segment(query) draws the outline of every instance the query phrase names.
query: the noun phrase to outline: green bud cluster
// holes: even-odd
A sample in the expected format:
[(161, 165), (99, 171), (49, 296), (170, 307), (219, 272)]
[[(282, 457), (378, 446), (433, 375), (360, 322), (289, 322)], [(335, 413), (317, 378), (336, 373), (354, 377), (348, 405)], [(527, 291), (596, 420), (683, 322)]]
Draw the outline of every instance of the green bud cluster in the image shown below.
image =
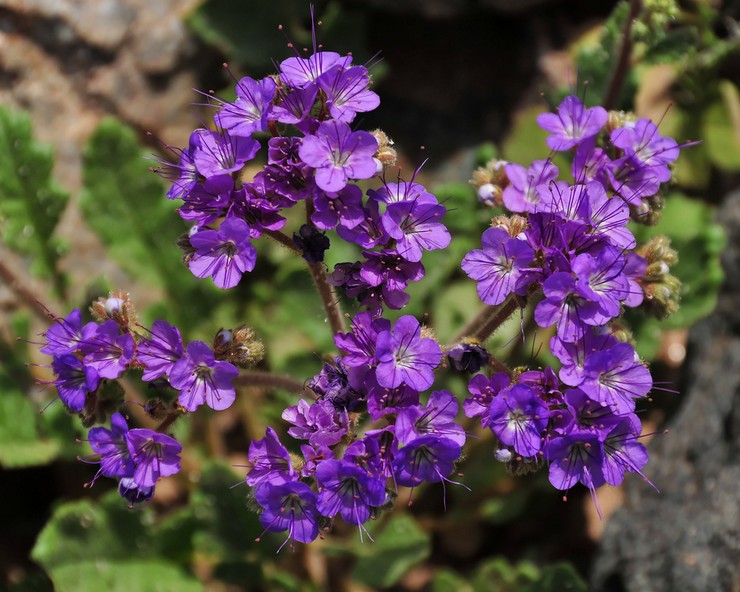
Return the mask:
[(640, 281), (645, 294), (645, 309), (656, 318), (663, 319), (678, 311), (681, 289), (681, 281), (670, 273), (670, 268), (678, 262), (678, 256), (676, 251), (670, 247), (670, 239), (662, 234), (653, 238), (647, 243), (638, 249), (637, 253), (647, 261), (646, 271)]

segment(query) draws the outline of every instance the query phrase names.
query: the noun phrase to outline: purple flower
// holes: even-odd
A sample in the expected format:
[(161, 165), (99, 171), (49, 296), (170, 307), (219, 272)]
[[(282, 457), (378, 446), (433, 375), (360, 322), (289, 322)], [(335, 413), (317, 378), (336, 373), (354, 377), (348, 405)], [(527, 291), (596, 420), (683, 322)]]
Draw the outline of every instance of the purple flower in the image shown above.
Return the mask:
[(433, 391), (430, 396), (428, 403), (425, 407), (416, 406), (403, 408), (398, 413), (395, 425), (397, 438), (401, 444), (408, 444), (418, 437), (430, 434), (449, 439), (461, 446), (465, 444), (466, 436), (462, 427), (454, 422), (458, 409), (458, 403), (454, 396), (449, 391)]
[(376, 421), (385, 416), (396, 413), (403, 409), (411, 407), (415, 407), (419, 405), (419, 392), (404, 384), (395, 388), (389, 388), (380, 386), (375, 378), (373, 372), (369, 372), (365, 380), (368, 385), (367, 396), (367, 406), (368, 412), (372, 420)]
[(85, 365), (72, 354), (65, 354), (53, 359), (52, 366), (53, 371), (56, 376), (54, 382), (63, 403), (71, 410), (77, 412), (81, 411), (84, 407), (87, 394), (96, 390), (100, 382), (100, 376), (92, 366)]
[(617, 413), (627, 413), (635, 410), (635, 399), (645, 396), (652, 387), (652, 379), (649, 371), (640, 361), (633, 347), (627, 343), (621, 343), (609, 349), (593, 353), (586, 357), (584, 364), (583, 381), (579, 386), (590, 398), (603, 404), (611, 406)]
[(529, 267), (534, 258), (534, 250), (524, 241), (512, 237), (502, 228), (490, 228), (483, 233), (482, 238), (483, 249), (473, 250), (464, 257), (461, 266), (468, 276), (478, 282), (477, 289), (479, 296), (484, 303), (491, 305), (501, 304), (510, 293), (524, 294), (530, 280)]
[(342, 362), (347, 366), (354, 367), (373, 364), (375, 360), (376, 344), (377, 337), (380, 332), (390, 330), (391, 326), (390, 321), (380, 318), (375, 320), (369, 312), (361, 312), (356, 314), (351, 323), (351, 331), (347, 333), (339, 333), (335, 335), (334, 340), (336, 346), (346, 354), (342, 358)]
[(136, 465), (132, 479), (140, 487), (153, 487), (160, 477), (173, 475), (180, 471), (180, 455), (182, 448), (179, 442), (170, 436), (143, 428), (129, 430), (125, 437), (130, 456)]
[(133, 357), (135, 347), (135, 343), (131, 335), (127, 333), (120, 335), (118, 325), (115, 320), (109, 320), (100, 325), (92, 323), (86, 325), (83, 331), (83, 338), (79, 346), (81, 352), (85, 354), (85, 364), (95, 369), (101, 378), (116, 379), (122, 374)]
[(181, 391), (178, 398), (178, 404), (191, 413), (204, 404), (215, 410), (222, 410), (230, 407), (234, 400), (236, 395), (233, 382), (239, 372), (237, 368), (228, 362), (216, 361), (213, 352), (208, 345), (200, 341), (193, 341), (187, 347), (185, 355), (175, 363), (170, 372), (170, 382), (173, 388)]
[(345, 122), (331, 120), (321, 123), (315, 135), (305, 137), (299, 149), (300, 158), (307, 164), (316, 169), (315, 177), (316, 185), (325, 191), (332, 192), (338, 191), (345, 187), (349, 179), (368, 179), (376, 174), (376, 164), (373, 157), (378, 148), (377, 140), (369, 133), (363, 131), (353, 132)]
[(351, 64), (352, 56), (342, 56), (333, 52), (317, 52), (308, 58), (294, 57), (288, 58), (280, 64), (281, 73), (280, 78), (287, 86), (295, 88), (301, 88), (315, 81), (332, 67), (336, 65), (342, 68), (346, 68)]
[(503, 444), (513, 447), (516, 452), (526, 457), (531, 457), (537, 454), (542, 448), (542, 433), (547, 426), (549, 415), (549, 409), (538, 395), (536, 389), (522, 384), (517, 384), (499, 393), (492, 401), (489, 408), (490, 422), (490, 428)]
[(233, 173), (242, 169), (245, 163), (253, 159), (260, 148), (259, 143), (254, 139), (241, 136), (233, 136), (225, 132), (221, 133), (205, 130), (199, 130), (200, 136), (200, 145), (196, 147), (193, 157), (196, 166), (199, 173), (207, 178)]
[(317, 505), (318, 510), (323, 516), (332, 517), (339, 513), (344, 521), (350, 524), (361, 525), (371, 517), (372, 508), (379, 507), (385, 503), (385, 479), (368, 474), (365, 470), (358, 466), (345, 461), (327, 460), (318, 465), (315, 475), (320, 489)]
[(270, 76), (258, 81), (248, 77), (244, 77), (236, 84), (236, 99), (234, 103), (224, 103), (215, 118), (216, 123), (221, 127), (227, 130), (233, 135), (250, 137), (255, 132), (265, 131), (267, 125), (267, 120), (269, 116), (270, 104), (275, 95), (276, 85), (274, 80)]
[(179, 329), (162, 320), (153, 322), (151, 333), (151, 339), (141, 341), (138, 345), (136, 355), (137, 361), (145, 367), (141, 380), (152, 381), (163, 376), (169, 375), (174, 365), (183, 355), (184, 349), (181, 335)]
[(204, 130), (196, 130), (191, 133), (189, 140), (189, 147), (185, 149), (170, 148), (170, 151), (178, 156), (178, 163), (176, 164), (165, 160), (160, 161), (160, 166), (153, 170), (164, 178), (172, 181), (172, 185), (167, 192), (167, 198), (172, 199), (183, 198), (188, 195), (196, 184), (198, 179), (198, 174), (193, 157), (195, 151), (200, 145), (200, 133)]
[(533, 212), (540, 199), (537, 187), (548, 184), (558, 176), (558, 169), (549, 159), (534, 161), (527, 170), (521, 165), (510, 163), (505, 165), (506, 176), (511, 183), (504, 189), (502, 198), (506, 208), (513, 212)]
[(348, 370), (340, 358), (335, 358), (334, 364), (325, 363), (321, 371), (310, 380), (306, 386), (310, 389), (321, 399), (331, 402), (338, 411), (345, 410), (354, 411), (363, 397), (350, 384)]
[(461, 456), (461, 446), (452, 440), (432, 435), (426, 435), (413, 440), (399, 450), (393, 462), (394, 477), (398, 485), (415, 487), (424, 481), (431, 482), (441, 482), (452, 472), (455, 463)]
[(424, 391), (434, 383), (434, 375), (433, 370), (439, 365), (442, 355), (441, 350), (437, 342), (432, 339), (421, 337), (421, 328), (417, 319), (409, 315), (404, 315), (397, 320), (392, 330), (381, 331), (378, 335), (376, 345), (376, 354), (378, 362), (376, 374), (379, 385), (393, 389), (404, 383), (418, 391)]
[(195, 276), (200, 278), (213, 277), (214, 284), (220, 288), (227, 289), (236, 286), (241, 279), (243, 273), (253, 270), (256, 262), (256, 251), (249, 239), (249, 225), (243, 220), (229, 215), (217, 230), (202, 230), (190, 237), (190, 243), (196, 251), (189, 263), (189, 268)]
[(642, 118), (635, 122), (627, 124), (623, 127), (613, 130), (610, 138), (613, 145), (624, 150), (626, 156), (633, 157), (650, 168), (660, 182), (667, 182), (672, 177), (668, 165), (679, 157), (679, 147), (674, 139), (667, 137), (663, 137), (659, 134), (657, 126), (649, 120)]
[(311, 85), (301, 89), (297, 89), (288, 93), (281, 89), (278, 90), (279, 103), (272, 108), (268, 114), (268, 119), (275, 120), (285, 124), (298, 124), (307, 118), (315, 101), (318, 90), (317, 85)]
[(268, 482), (274, 484), (292, 481), (296, 480), (296, 473), (292, 465), (290, 455), (286, 448), (281, 444), (276, 433), (272, 428), (268, 427), (264, 438), (250, 443), (248, 454), (248, 459), (251, 464), (251, 468), (245, 479), (246, 483), (251, 486), (256, 486), (264, 482)]
[(501, 391), (509, 386), (511, 381), (509, 376), (504, 372), (499, 372), (488, 378), (481, 374), (473, 377), (468, 384), (468, 390), (473, 396), (466, 399), (463, 404), (463, 409), (466, 416), (470, 418), (481, 416), (481, 424), (484, 428), (490, 426), (490, 415), (489, 411), (490, 405), (494, 397)]
[(283, 411), (282, 418), (293, 425), (287, 432), (294, 438), (308, 440), (313, 447), (332, 446), (340, 442), (349, 432), (349, 420), (346, 410), (338, 411), (331, 401), (322, 399), (310, 404), (301, 398), (296, 406), (289, 407)]
[(276, 484), (269, 482), (263, 483), (255, 489), (255, 500), (262, 506), (263, 511), (260, 516), (260, 522), (267, 531), (276, 532), (288, 531), (288, 540), (310, 543), (319, 535), (319, 517), (316, 507), (316, 495), (305, 483), (297, 481)]
[(589, 489), (595, 502), (595, 489), (605, 483), (602, 468), (604, 458), (603, 447), (597, 435), (589, 432), (572, 431), (568, 435), (554, 438), (547, 444), (545, 455), (550, 464), (549, 473), (550, 483), (559, 490), (567, 490), (571, 488), (579, 481)]
[(451, 238), (447, 229), (440, 221), (444, 216), (447, 208), (438, 204), (436, 198), (432, 201), (423, 201), (419, 199), (409, 202), (394, 203), (389, 205), (382, 219), (383, 226), (390, 237), (396, 240), (396, 249), (401, 257), (412, 262), (421, 261), (424, 250), (430, 250), (443, 249), (449, 245)]
[(559, 377), (566, 385), (573, 386), (581, 384), (584, 378), (583, 369), (585, 359), (594, 352), (605, 350), (617, 345), (618, 341), (611, 335), (607, 333), (601, 333), (591, 328), (584, 332), (582, 339), (571, 342), (565, 342), (555, 335), (550, 342), (550, 349), (552, 353), (561, 362), (562, 366), (559, 372)]
[(597, 302), (588, 301), (579, 295), (576, 288), (576, 280), (570, 272), (555, 272), (543, 283), (543, 291), (546, 297), (536, 306), (534, 319), (539, 326), (545, 328), (557, 322), (557, 334), (560, 339), (566, 342), (571, 342), (581, 339), (584, 334), (586, 325), (597, 326), (605, 324), (610, 319), (601, 313), (601, 309)]
[(374, 110), (380, 103), (379, 96), (368, 88), (369, 80), (367, 69), (362, 66), (353, 66), (346, 69), (340, 66), (334, 66), (323, 75), (318, 82), (320, 89), (324, 91), (331, 116), (336, 120), (350, 123), (358, 112), (366, 112)]
[(224, 184), (223, 191), (216, 193), (209, 192), (204, 185), (197, 184), (189, 194), (183, 197), (184, 203), (177, 211), (183, 220), (194, 222), (199, 226), (210, 224), (223, 217), (231, 203), (231, 198), (233, 186), (233, 179), (227, 175), (210, 178), (215, 182), (209, 185), (213, 186), (216, 181)]
[(583, 140), (595, 136), (607, 122), (608, 116), (607, 111), (601, 107), (585, 108), (579, 99), (573, 96), (567, 96), (558, 108), (558, 114), (547, 113), (541, 114), (537, 117), (537, 122), (540, 127), (551, 133), (546, 142), (551, 149), (558, 151), (568, 150)]
[(616, 486), (620, 485), (624, 479), (625, 472), (635, 472), (652, 485), (640, 470), (648, 463), (648, 454), (646, 448), (636, 440), (640, 435), (640, 421), (633, 415), (621, 419), (609, 430), (603, 443), (604, 455), (604, 462), (602, 468), (605, 481), (611, 485)]
[(576, 277), (576, 290), (579, 296), (598, 304), (601, 313), (610, 319), (619, 316), (621, 309), (621, 301), (625, 299), (629, 292), (629, 285), (626, 278), (622, 273), (624, 266), (624, 259), (621, 251), (613, 247), (604, 247), (598, 251), (595, 257), (588, 254), (578, 255), (572, 262), (572, 270)]
[(311, 221), (319, 228), (323, 230), (330, 230), (335, 228), (338, 223), (345, 228), (352, 229), (363, 222), (365, 216), (365, 212), (362, 206), (362, 191), (355, 185), (348, 185), (338, 192), (330, 195), (321, 193), (315, 197), (314, 204), (315, 210), (311, 217)]
[(65, 319), (57, 318), (55, 323), (48, 329), (45, 335), (47, 345), (40, 349), (41, 353), (56, 356), (60, 356), (74, 352), (77, 348), (82, 338), (82, 328), (81, 313), (79, 309), (74, 309)]
[(129, 430), (125, 419), (120, 413), (116, 413), (111, 416), (111, 430), (104, 427), (94, 427), (89, 430), (88, 440), (92, 449), (99, 457), (100, 469), (91, 482), (91, 486), (100, 474), (109, 477), (132, 477), (134, 473), (134, 464), (127, 445), (126, 436)]

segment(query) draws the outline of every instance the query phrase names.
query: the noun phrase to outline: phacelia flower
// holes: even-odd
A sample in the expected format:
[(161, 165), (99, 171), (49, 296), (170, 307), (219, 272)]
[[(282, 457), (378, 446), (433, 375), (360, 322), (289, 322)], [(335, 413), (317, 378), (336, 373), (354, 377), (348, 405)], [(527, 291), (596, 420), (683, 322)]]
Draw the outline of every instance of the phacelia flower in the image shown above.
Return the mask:
[(170, 382), (173, 388), (180, 390), (178, 402), (184, 409), (191, 412), (204, 404), (215, 410), (222, 410), (231, 406), (236, 395), (232, 380), (239, 374), (238, 369), (230, 363), (216, 360), (213, 352), (208, 345), (200, 341), (193, 341), (187, 347), (185, 355), (175, 363), (170, 372)]
[(248, 224), (244, 220), (234, 217), (227, 217), (221, 225), (218, 230), (201, 230), (190, 237), (190, 242), (195, 251), (189, 263), (189, 267), (195, 276), (201, 278), (212, 277), (215, 285), (223, 289), (231, 288), (237, 285), (241, 279), (243, 273), (253, 270), (256, 263), (256, 251), (250, 241)]
[(379, 385), (393, 389), (404, 383), (418, 391), (423, 391), (430, 387), (434, 381), (434, 375), (433, 370), (440, 364), (442, 353), (436, 340), (421, 337), (421, 327), (417, 319), (410, 315), (406, 315), (399, 318), (392, 330), (383, 331), (377, 335), (376, 352), (378, 363), (376, 374)]
[(144, 428), (130, 429), (126, 434), (126, 440), (130, 456), (135, 465), (134, 473), (132, 477), (133, 481), (141, 487), (153, 487), (159, 478), (176, 474), (180, 469), (180, 454), (182, 450), (182, 445), (170, 436)]
[(307, 164), (316, 169), (315, 177), (316, 185), (325, 191), (332, 192), (338, 191), (345, 187), (349, 179), (368, 179), (376, 174), (376, 166), (373, 157), (378, 147), (377, 141), (370, 133), (362, 131), (353, 132), (347, 123), (331, 120), (321, 123), (315, 136), (306, 136), (299, 149), (300, 158)]
[(551, 133), (546, 142), (551, 149), (558, 151), (568, 150), (584, 140), (594, 136), (600, 131), (607, 122), (608, 114), (603, 107), (586, 108), (577, 97), (571, 96), (565, 98), (559, 107), (557, 115), (552, 113), (540, 114), (537, 118), (538, 126)]

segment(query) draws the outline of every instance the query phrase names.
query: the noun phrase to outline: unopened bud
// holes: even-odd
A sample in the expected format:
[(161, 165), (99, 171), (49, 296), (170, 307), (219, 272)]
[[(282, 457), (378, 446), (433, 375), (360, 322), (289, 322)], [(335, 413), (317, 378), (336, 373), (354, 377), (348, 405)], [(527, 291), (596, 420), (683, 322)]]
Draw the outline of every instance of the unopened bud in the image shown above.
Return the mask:
[(378, 149), (375, 155), (376, 160), (381, 164), (383, 168), (387, 168), (396, 164), (397, 156), (396, 150), (392, 147), (394, 143), (387, 135), (387, 134), (378, 128), (370, 133), (374, 136), (378, 143)]
[(631, 112), (619, 111), (608, 111), (608, 117), (606, 127), (607, 131), (611, 132), (616, 129), (623, 127), (627, 124), (633, 123), (637, 121), (637, 115)]
[(647, 226), (653, 226), (657, 225), (661, 218), (664, 205), (664, 198), (659, 195), (649, 197), (645, 198), (639, 206), (630, 206), (630, 218), (637, 223)]
[(182, 259), (184, 266), (188, 266), (190, 261), (195, 253), (196, 253), (196, 249), (192, 245), (190, 241), (190, 237), (195, 233), (191, 231), (183, 234), (179, 236), (176, 243), (178, 247), (183, 252)]
[(544, 466), (544, 461), (539, 457), (526, 457), (516, 456), (506, 464), (507, 472), (515, 476), (521, 476), (536, 472)]
[(470, 183), (474, 187), (481, 202), (490, 207), (494, 207), (503, 203), (502, 200), (503, 190), (509, 183), (505, 170), (506, 161), (495, 159), (491, 159), (484, 167), (480, 167), (474, 171)]
[(507, 231), (512, 238), (516, 238), (518, 236), (528, 227), (528, 220), (522, 216), (514, 214), (510, 216), (502, 215), (494, 217), (491, 222), (491, 227), (496, 228), (502, 228)]
[(646, 283), (643, 287), (645, 295), (645, 299), (643, 304), (647, 312), (659, 319), (663, 319), (669, 317), (677, 311), (679, 307), (681, 288), (681, 282), (673, 275), (668, 274), (662, 277), (660, 281)]
[(220, 329), (214, 338), (213, 347), (215, 356), (217, 360), (225, 361), (244, 368), (251, 367), (259, 363), (264, 357), (264, 346), (251, 328), (243, 325), (235, 329)]
[(490, 360), (490, 355), (487, 351), (477, 340), (471, 339), (467, 339), (462, 342), (455, 344), (445, 352), (451, 367), (458, 372), (464, 372), (475, 373), (487, 365)]
[(120, 291), (112, 291), (107, 298), (102, 297), (92, 303), (90, 309), (93, 316), (96, 320), (103, 322), (111, 319), (115, 320), (122, 332), (128, 332), (132, 326), (136, 323), (136, 312), (128, 293)]
[(164, 419), (169, 413), (167, 404), (162, 400), (157, 397), (146, 402), (144, 409), (147, 414), (153, 419), (160, 421)]

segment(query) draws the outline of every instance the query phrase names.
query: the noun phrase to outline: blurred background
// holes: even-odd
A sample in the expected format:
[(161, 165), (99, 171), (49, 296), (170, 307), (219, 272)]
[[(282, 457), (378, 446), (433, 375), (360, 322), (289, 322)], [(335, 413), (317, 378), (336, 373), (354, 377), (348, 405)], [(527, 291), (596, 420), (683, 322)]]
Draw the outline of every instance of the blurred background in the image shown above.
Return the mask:
[[(309, 4), (295, 0), (0, 0), (0, 523), (0, 588), (12, 591), (247, 591), (374, 590), (491, 592), (584, 590), (641, 591), (740, 591), (738, 516), (740, 405), (740, 55), (740, 2), (649, 0), (631, 2), (643, 12), (633, 30), (631, 65), (613, 105), (661, 123), (661, 132), (682, 142), (700, 139), (702, 144), (683, 150), (658, 226), (635, 229), (638, 240), (668, 234), (681, 259), (672, 271), (683, 283), (681, 309), (663, 322), (634, 314), (626, 320), (660, 388), (642, 414), (651, 458), (646, 473), (661, 491), (660, 495), (633, 475), (623, 487), (598, 490), (606, 518), (599, 520), (586, 491), (573, 490), (565, 504), (542, 473), (514, 478), (492, 459), (485, 433), (470, 445), (462, 469), (471, 492), (449, 486), (444, 514), (441, 487), (420, 490), (412, 507), (383, 517), (371, 530), (376, 543), (360, 542), (357, 531), (342, 527), (323, 541), (275, 554), (281, 535), (254, 542), (262, 530), (247, 504), (246, 486), (230, 488), (243, 479), (247, 446), (271, 424), (284, 434), (280, 414), (296, 395), (245, 386), (233, 408), (217, 414), (201, 412), (174, 425), (174, 434), (186, 444), (182, 474), (159, 483), (154, 501), (143, 510), (128, 510), (108, 482), (84, 489), (96, 469), (75, 459), (89, 452), (80, 420), (67, 414), (44, 382), (52, 377), (36, 345), (50, 320), (42, 305), (61, 317), (115, 288), (129, 292), (145, 325), (160, 317), (179, 325), (187, 338), (210, 341), (217, 329), (248, 323), (268, 346), (263, 368), (302, 381), (316, 373), (333, 343), (304, 265), (273, 244), (259, 244), (258, 268), (234, 290), (223, 292), (189, 274), (174, 242), (186, 230), (158, 177), (147, 170), (173, 146), (186, 146), (189, 134), (212, 114), (195, 89), (233, 98), (233, 76), (265, 77), (290, 53), (286, 43), (311, 47)], [(526, 165), (549, 154), (534, 118), (571, 92), (599, 105), (613, 79), (631, 3), (581, 0), (330, 0), (315, 2), (320, 41), (327, 50), (353, 53), (355, 63), (375, 62), (371, 72), (382, 106), (356, 122), (364, 129), (382, 128), (396, 142), (405, 178), (426, 160), (418, 179), (446, 202), (453, 243), (448, 250), (425, 255), (428, 278), (412, 288), (408, 314), (427, 315), (444, 342), (479, 308), (474, 286), (458, 268), (463, 255), (476, 246), (493, 212), (482, 207), (468, 182), (474, 169), (494, 156)], [(520, 343), (518, 317), (493, 337), (491, 346), (503, 359), (550, 363), (539, 347), (549, 336), (535, 333), (526, 316), (527, 342)], [(328, 263), (353, 260), (352, 248), (335, 242)], [(131, 381), (125, 385), (127, 400), (141, 401), (150, 396)], [(452, 376), (444, 385), (465, 398), (465, 381)], [(131, 413), (144, 426), (147, 419), (132, 406)]]

